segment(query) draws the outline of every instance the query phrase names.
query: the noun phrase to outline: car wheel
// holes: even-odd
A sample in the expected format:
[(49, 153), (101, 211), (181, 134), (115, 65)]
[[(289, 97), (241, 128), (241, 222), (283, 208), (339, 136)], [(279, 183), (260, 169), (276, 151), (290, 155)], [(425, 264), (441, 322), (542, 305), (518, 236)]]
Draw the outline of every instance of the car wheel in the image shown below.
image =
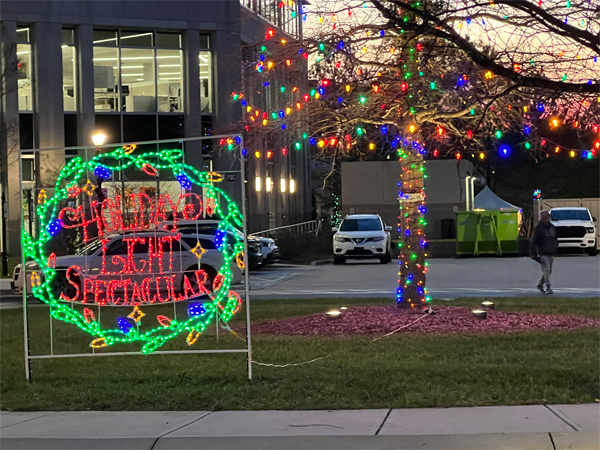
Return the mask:
[[(67, 279), (65, 271), (59, 269), (49, 285), (52, 291), (54, 296), (58, 299), (62, 293), (69, 298), (74, 298), (77, 293), (77, 289)], [(71, 281), (77, 284), (79, 288), (79, 292), (81, 292), (81, 278), (77, 276), (73, 277), (72, 275)]]
[(593, 247), (586, 250), (587, 254), (591, 256), (596, 256), (598, 252), (597, 248), (597, 244), (595, 243)]
[(343, 264), (345, 264), (346, 260), (346, 258), (342, 256), (334, 256), (334, 261), (332, 262), (336, 265)]
[[(214, 280), (217, 274), (215, 270), (211, 266), (205, 265), (201, 265), (201, 269), (207, 274), (206, 278), (204, 281), (204, 286), (208, 292), (212, 292)], [(199, 292), (199, 281), (196, 276), (197, 266), (193, 266), (184, 271), (184, 278), (186, 275), (194, 292)], [(184, 291), (184, 279), (182, 276), (180, 292), (183, 293)]]

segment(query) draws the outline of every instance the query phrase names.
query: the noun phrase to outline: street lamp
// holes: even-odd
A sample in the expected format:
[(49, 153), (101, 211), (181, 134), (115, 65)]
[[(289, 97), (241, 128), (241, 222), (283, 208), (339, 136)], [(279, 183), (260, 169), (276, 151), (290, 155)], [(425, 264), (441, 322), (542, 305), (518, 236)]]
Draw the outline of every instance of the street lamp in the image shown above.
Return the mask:
[(92, 135), (92, 141), (94, 145), (98, 146), (102, 146), (106, 138), (106, 135), (100, 131), (99, 131)]

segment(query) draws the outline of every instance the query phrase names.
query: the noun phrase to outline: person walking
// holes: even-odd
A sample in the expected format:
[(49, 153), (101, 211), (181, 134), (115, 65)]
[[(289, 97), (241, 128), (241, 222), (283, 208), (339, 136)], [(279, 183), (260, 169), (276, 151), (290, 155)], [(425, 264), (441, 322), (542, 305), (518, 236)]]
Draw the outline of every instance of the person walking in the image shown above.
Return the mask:
[[(557, 232), (555, 227), (550, 221), (550, 215), (548, 211), (544, 210), (540, 214), (540, 220), (534, 230), (530, 245), (530, 257), (540, 264), (542, 272), (542, 277), (537, 286), (538, 290), (544, 294), (552, 294), (550, 277), (555, 253), (556, 255), (558, 247)], [(544, 290), (544, 283), (546, 286), (546, 290)]]

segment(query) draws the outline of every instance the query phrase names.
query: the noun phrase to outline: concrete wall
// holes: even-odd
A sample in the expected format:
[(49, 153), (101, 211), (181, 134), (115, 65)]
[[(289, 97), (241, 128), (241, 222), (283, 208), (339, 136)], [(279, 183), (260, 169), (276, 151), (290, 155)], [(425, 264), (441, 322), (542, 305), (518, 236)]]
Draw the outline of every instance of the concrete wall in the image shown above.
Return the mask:
[[(387, 224), (395, 227), (397, 223), (398, 211), (398, 188), (400, 165), (399, 161), (373, 161), (371, 162), (348, 162), (342, 163), (341, 171), (342, 175), (342, 192), (341, 201), (342, 217), (352, 212), (380, 214)], [(427, 212), (426, 216), (428, 223), (426, 232), (429, 239), (440, 239), (442, 236), (441, 219), (455, 219), (454, 207), (465, 209), (464, 177), (473, 171), (472, 165), (469, 161), (441, 160), (435, 160), (426, 162), (426, 172), (428, 177), (425, 181)]]

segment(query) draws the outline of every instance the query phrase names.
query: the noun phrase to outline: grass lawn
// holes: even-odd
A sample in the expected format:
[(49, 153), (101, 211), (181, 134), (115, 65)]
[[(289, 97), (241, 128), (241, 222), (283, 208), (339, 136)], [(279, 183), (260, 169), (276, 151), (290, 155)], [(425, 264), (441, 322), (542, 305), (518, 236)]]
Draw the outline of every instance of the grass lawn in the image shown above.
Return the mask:
[[(593, 402), (599, 398), (599, 332), (597, 328), (572, 331), (538, 332), (480, 335), (443, 335), (431, 336), (400, 334), (372, 342), (373, 336), (333, 337), (280, 337), (257, 335), (253, 336), (254, 358), (259, 362), (282, 364), (299, 362), (330, 355), (326, 358), (311, 364), (285, 368), (254, 366), (254, 382), (247, 382), (244, 355), (165, 355), (44, 360), (32, 362), (33, 380), (29, 385), (24, 381), (22, 314), (20, 310), (2, 310), (0, 318), (1, 331), (0, 406), (2, 410), (219, 410), (242, 409), (318, 409), (424, 407)], [(309, 314), (345, 305), (386, 304), (382, 299), (319, 299), (254, 301), (252, 305), (253, 320), (257, 321)], [(599, 318), (599, 299), (545, 298), (495, 298), (498, 310), (581, 315)], [(54, 322), (54, 351), (85, 351), (90, 339), (72, 326)], [(50, 321), (45, 306), (30, 309), (31, 345), (34, 352), (48, 351), (47, 335)], [(235, 348), (244, 345), (229, 334), (220, 334), (218, 345), (222, 348)], [(194, 345), (213, 349), (217, 344), (215, 333), (210, 331)], [(458, 299), (452, 305), (477, 306), (478, 299)], [(179, 342), (166, 348), (187, 348)], [(103, 320), (115, 320), (110, 315), (103, 312)], [(241, 318), (232, 323), (240, 325)]]

